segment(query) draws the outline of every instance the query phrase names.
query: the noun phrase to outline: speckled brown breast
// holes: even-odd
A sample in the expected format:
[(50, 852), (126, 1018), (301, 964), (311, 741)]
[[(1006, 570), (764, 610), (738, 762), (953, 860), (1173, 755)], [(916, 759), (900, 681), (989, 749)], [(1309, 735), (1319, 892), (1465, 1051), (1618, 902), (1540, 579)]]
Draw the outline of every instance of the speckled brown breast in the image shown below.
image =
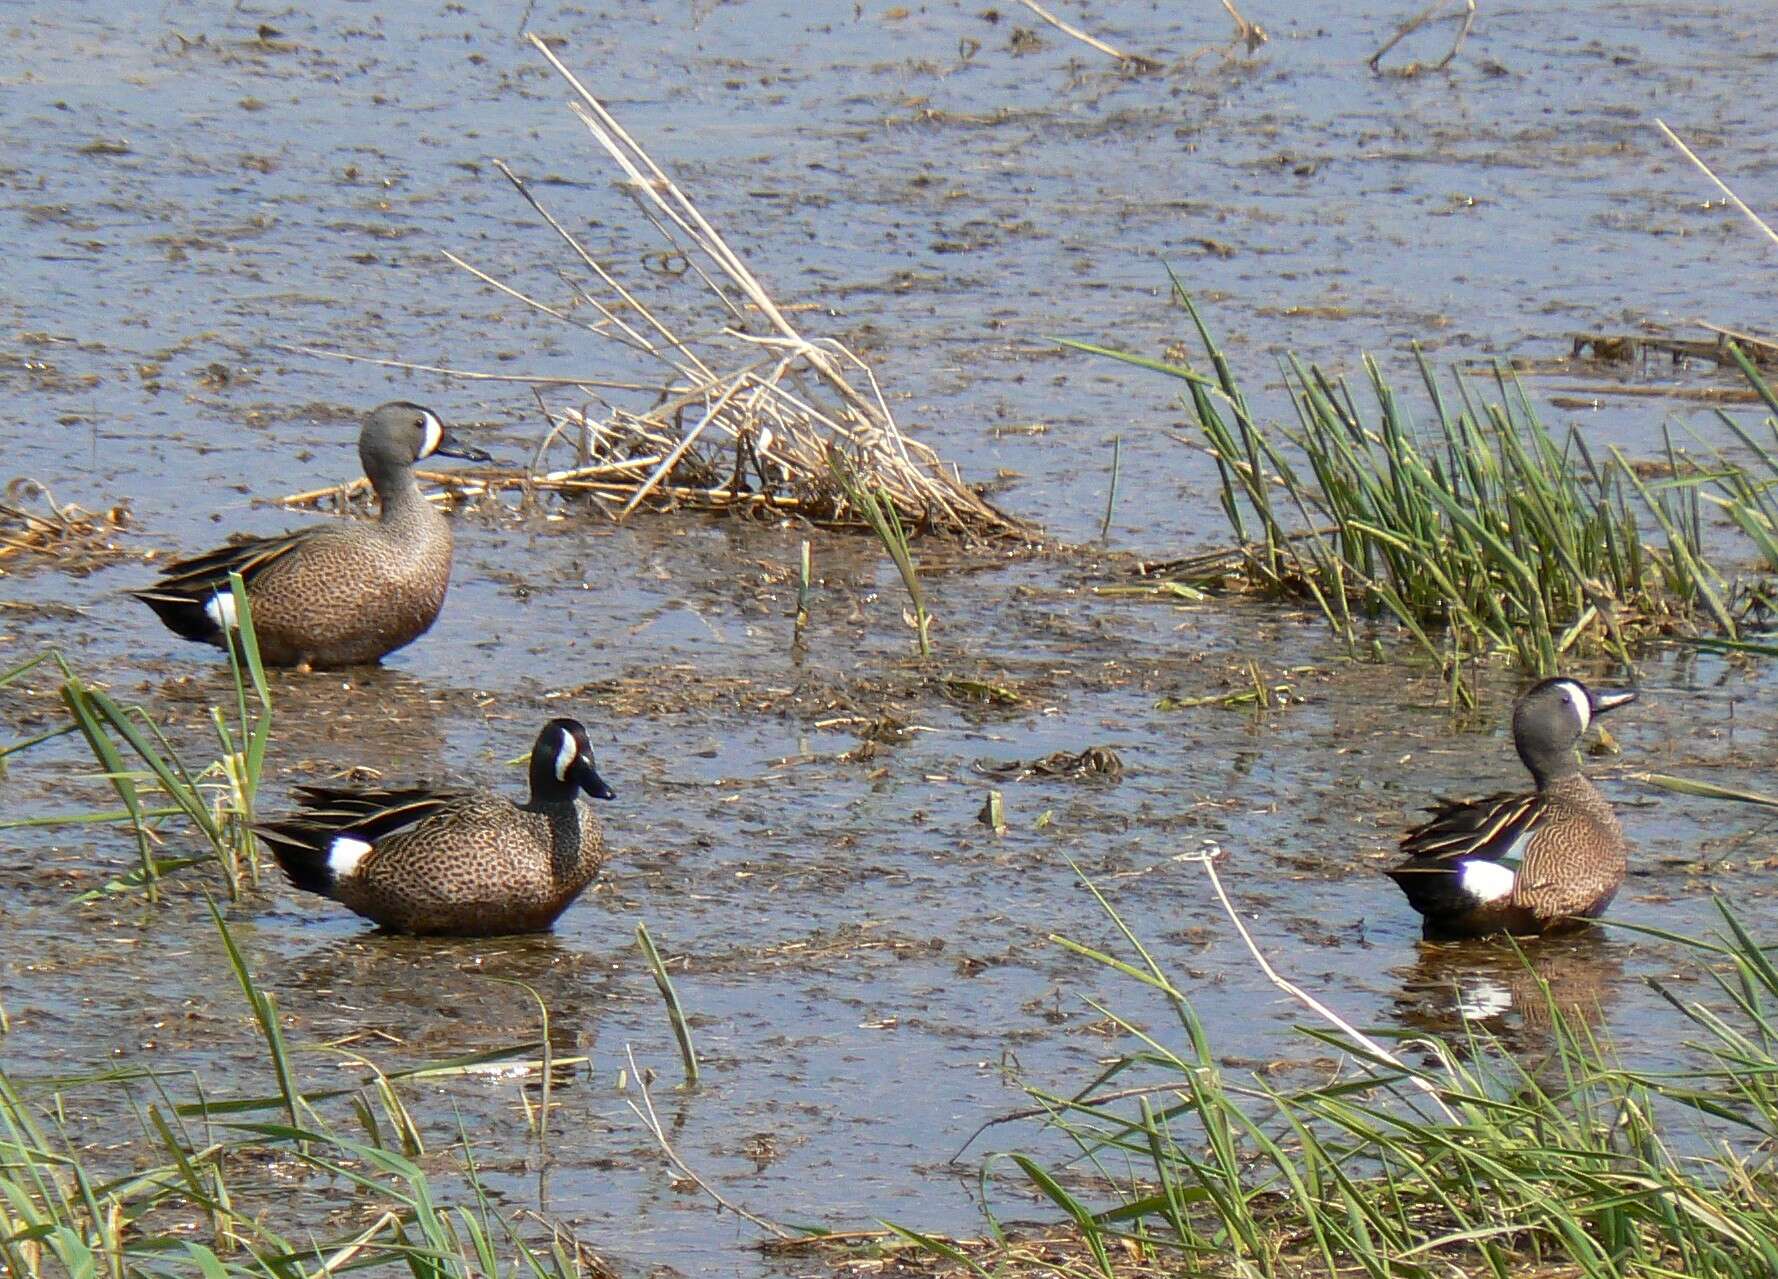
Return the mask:
[(433, 624), (445, 598), (451, 570), (452, 536), (448, 520), (420, 499), (387, 520), (316, 528), (291, 552), (270, 563), (251, 583), (249, 594), (262, 658), (274, 665), (348, 666), (372, 663), (413, 641)]
[(546, 930), (586, 887), (604, 861), (602, 831), (588, 804), (574, 801), (531, 810), (494, 795), (475, 795), (450, 804), (410, 829), (382, 839), (336, 887), (338, 901), (385, 927), (420, 934), (490, 935)]

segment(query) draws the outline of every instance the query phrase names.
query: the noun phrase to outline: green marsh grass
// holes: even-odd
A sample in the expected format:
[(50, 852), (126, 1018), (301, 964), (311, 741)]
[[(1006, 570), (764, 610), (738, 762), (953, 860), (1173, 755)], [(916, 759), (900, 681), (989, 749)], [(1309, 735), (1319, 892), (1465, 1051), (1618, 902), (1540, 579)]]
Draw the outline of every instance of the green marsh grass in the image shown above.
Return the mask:
[(665, 964), (645, 924), (639, 921), (635, 930), (638, 945), (665, 1005), (681, 1056), (686, 1088), (696, 1088), (700, 1080), (700, 1067), (688, 1020)]
[(1121, 476), (1121, 448), (1122, 440), (1120, 435), (1113, 438), (1112, 456), (1105, 512), (1102, 518), (1099, 538), (1103, 541), (1109, 538)]
[[(1330, 1082), (1290, 1087), (1225, 1067), (1187, 994), (1089, 881), (1120, 943), (1105, 949), (1058, 936), (1053, 941), (1128, 981), (1127, 995), (1159, 995), (1167, 1014), (1134, 1016), (1115, 997), (1085, 1001), (1122, 1030), (1129, 1047), (1077, 1091), (1028, 1090), (1046, 1121), (1076, 1152), (1059, 1166), (1019, 1154), (995, 1155), (1078, 1236), (1074, 1274), (1412, 1277), (1545, 1275), (1589, 1279), (1690, 1276), (1745, 1279), (1778, 1273), (1778, 1186), (1768, 1150), (1778, 1115), (1778, 966), (1727, 905), (1721, 905), (1721, 935), (1701, 940), (1641, 929), (1689, 952), (1716, 992), (1700, 1001), (1653, 983), (1690, 1024), (1696, 1069), (1656, 1072), (1629, 1062), (1538, 980), (1548, 1037), (1539, 1053), (1518, 1057), (1477, 1029), (1455, 1040), (1419, 1035), (1399, 1055), (1332, 1023), (1302, 1028), (1309, 1054), (1341, 1053), (1343, 1065)], [(970, 1248), (899, 1226), (897, 1236), (975, 1274), (1004, 1273), (1018, 1249), (1005, 1243)]]
[(547, 1003), (535, 988), (526, 982), (513, 978), (489, 977), (496, 983), (514, 987), (525, 992), (538, 1007), (540, 1027), (540, 1096), (536, 1107), (521, 1090), (520, 1096), (528, 1130), (537, 1138), (540, 1156), (548, 1158), (548, 1136), (555, 1068), (550, 1011)]
[[(558, 1279), (611, 1273), (559, 1229), (540, 1239), (486, 1187), (458, 1124), (462, 1157), (441, 1184), (437, 1151), (422, 1168), (419, 1126), (396, 1091), (401, 1081), (462, 1075), (490, 1061), (528, 1060), (537, 1045), (523, 1044), (398, 1072), (375, 1070), (366, 1085), (302, 1093), (296, 1085), (297, 1049), (281, 1035), (275, 1001), (258, 984), (213, 905), (214, 919), (231, 965), (262, 1034), (272, 1092), (225, 1099), (213, 1098), (189, 1072), (126, 1066), (63, 1079), (20, 1080), (0, 1069), (0, 1268), (19, 1279), (78, 1276), (317, 1279), (347, 1272), (388, 1273), (387, 1266), (432, 1279)], [(92, 1093), (122, 1089), (138, 1127), (125, 1172), (108, 1166), (125, 1132), (116, 1120), (83, 1131), (66, 1116), (92, 1112)], [(291, 1187), (312, 1184), (351, 1214), (312, 1208), (306, 1223)]]
[(894, 562), (910, 600), (918, 652), (922, 658), (931, 658), (929, 631), (930, 617), (926, 607), (925, 595), (910, 548), (908, 532), (889, 493), (883, 489), (870, 487), (849, 460), (837, 450), (830, 449), (828, 455), (830, 468), (852, 507), (862, 515)]
[[(222, 871), (230, 897), (238, 897), (245, 885), (259, 883), (260, 867), (251, 823), (272, 722), (272, 700), (256, 644), (249, 601), (238, 575), (230, 575), (240, 627), (228, 651), (233, 695), (228, 706), (212, 706), (209, 717), (220, 750), (216, 759), (200, 767), (189, 765), (146, 707), (124, 704), (82, 677), (60, 651), (47, 652), (0, 675), (0, 688), (41, 665), (52, 664), (59, 670), (66, 724), (0, 749), (0, 759), (64, 734), (79, 733), (122, 808), (0, 821), (0, 828), (95, 823), (129, 823), (139, 861), (135, 870), (108, 883), (93, 895), (141, 890), (156, 901), (162, 876), (212, 859)], [(208, 855), (165, 855), (169, 819), (183, 818), (208, 848)]]
[[(6, 776), (8, 757), (45, 742), (78, 730), (78, 726), (73, 723), (67, 723), (12, 743), (0, 745), (0, 780)], [(46, 652), (25, 661), (0, 674), (0, 688), (4, 688), (16, 682), (39, 666), (56, 658), (54, 654)]]
[[(1079, 341), (1062, 344), (1181, 379), (1203, 449), (1218, 466), (1223, 514), (1241, 549), (1245, 575), (1259, 589), (1312, 601), (1333, 629), (1356, 648), (1361, 620), (1389, 616), (1437, 663), (1467, 653), (1509, 652), (1528, 671), (1551, 674), (1569, 654), (1591, 645), (1627, 663), (1639, 637), (1706, 624), (1732, 640), (1738, 631), (1730, 586), (1705, 547), (1705, 510), (1723, 509), (1778, 572), (1778, 423), (1767, 443), (1720, 414), (1737, 440), (1760, 460), (1763, 475), (1716, 456), (1703, 467), (1667, 439), (1665, 476), (1648, 480), (1618, 451), (1596, 457), (1578, 431), (1554, 432), (1544, 424), (1523, 387), (1501, 369), (1483, 383), (1457, 372), (1445, 386), (1416, 346), (1415, 356), (1431, 425), (1422, 427), (1373, 359), (1364, 357), (1360, 385), (1289, 356), (1281, 368), (1295, 412), (1295, 424), (1268, 424), (1257, 416), (1196, 306), (1175, 277), (1173, 295), (1191, 318), (1211, 372)], [(1777, 412), (1778, 400), (1744, 358), (1743, 372)]]
[[(1694, 497), (1678, 511), (1664, 493), (1656, 515), (1664, 531), (1685, 521), (1692, 546), (1702, 537), (1701, 504), (1722, 513), (1752, 548), (1764, 573), (1778, 573), (1778, 415), (1778, 395), (1740, 348), (1732, 343), (1727, 347), (1739, 370), (1770, 414), (1757, 432), (1720, 408), (1714, 411), (1714, 419), (1753, 460), (1748, 466), (1729, 459), (1717, 444), (1692, 436), (1697, 455), (1675, 445), (1667, 432), (1666, 463), (1671, 477), (1650, 486), (1657, 489), (1691, 489)], [(1764, 656), (1778, 655), (1774, 636), (1744, 633), (1770, 627), (1777, 619), (1769, 583), (1742, 584), (1741, 591), (1689, 557), (1675, 556), (1673, 572), (1699, 579), (1696, 588), (1721, 624), (1722, 635), (1698, 637), (1700, 646)], [(1620, 465), (1634, 476), (1634, 469), (1620, 457)]]

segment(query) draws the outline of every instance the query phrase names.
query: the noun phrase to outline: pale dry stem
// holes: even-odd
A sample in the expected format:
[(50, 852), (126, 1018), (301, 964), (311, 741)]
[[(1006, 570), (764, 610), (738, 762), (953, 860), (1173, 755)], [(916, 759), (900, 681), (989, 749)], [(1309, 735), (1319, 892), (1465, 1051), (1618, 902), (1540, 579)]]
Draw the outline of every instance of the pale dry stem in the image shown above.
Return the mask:
[(1658, 117), (1654, 123), (1669, 142), (1676, 148), (1716, 186), (1723, 194), (1756, 228), (1774, 243), (1778, 243), (1778, 234), (1762, 219), (1700, 158)]
[[(1455, 0), (1435, 0), (1432, 4), (1408, 19), (1366, 60), (1374, 73), (1380, 71), (1379, 62), (1396, 44), (1438, 17), (1451, 7)], [(1462, 20), (1452, 45), (1445, 55), (1429, 67), (1433, 70), (1443, 70), (1454, 60), (1473, 27), (1476, 15), (1476, 0), (1462, 0), (1464, 7)], [(1395, 74), (1406, 76), (1414, 75), (1422, 69), (1421, 63), (1412, 62)]]
[(1063, 20), (1034, 0), (1019, 0), (1022, 4), (1036, 16), (1066, 35), (1108, 56), (1146, 71), (1157, 71), (1162, 69), (1162, 64), (1154, 59), (1122, 50)]
[(728, 1199), (696, 1173), (682, 1158), (667, 1137), (665, 1127), (658, 1115), (644, 1077), (638, 1068), (631, 1047), (626, 1045), (625, 1052), (631, 1078), (641, 1098), (641, 1105), (626, 1099), (626, 1104), (644, 1125), (671, 1165), (721, 1207), (783, 1241), (797, 1240), (800, 1236), (782, 1225), (738, 1205)]
[(1394, 1054), (1322, 1002), (1278, 973), (1263, 954), (1228, 897), (1215, 866), (1215, 861), (1222, 851), (1214, 846), (1202, 853), (1187, 855), (1181, 859), (1195, 861), (1203, 866), (1220, 904), (1252, 956), (1268, 980), (1377, 1058), (1400, 1070), (1408, 1080), (1428, 1096), (1449, 1123), (1458, 1124), (1458, 1118), (1439, 1094), (1438, 1089), (1411, 1069)]

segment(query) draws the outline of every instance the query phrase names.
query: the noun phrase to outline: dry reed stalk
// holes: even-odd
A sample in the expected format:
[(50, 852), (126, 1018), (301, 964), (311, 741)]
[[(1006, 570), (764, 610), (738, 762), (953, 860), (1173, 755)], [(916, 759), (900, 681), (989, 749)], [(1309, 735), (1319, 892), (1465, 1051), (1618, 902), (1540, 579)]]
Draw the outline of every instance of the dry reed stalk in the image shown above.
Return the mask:
[(1697, 319), (1696, 325), (1717, 335), (1718, 345), (1724, 345), (1728, 341), (1732, 341), (1747, 349), (1747, 354), (1757, 363), (1769, 362), (1778, 353), (1778, 341), (1770, 337), (1764, 337)]
[(1203, 867), (1221, 907), (1266, 978), (1284, 992), (1333, 1026), (1376, 1058), (1386, 1062), (1402, 1073), (1406, 1081), (1424, 1093), (1440, 1111), (1448, 1123), (1458, 1124), (1458, 1117), (1440, 1095), (1439, 1090), (1419, 1073), (1412, 1070), (1388, 1049), (1371, 1037), (1365, 1034), (1325, 1004), (1277, 972), (1257, 945), (1226, 893), (1215, 865), (1221, 849), (1212, 845), (1204, 851), (1182, 855), (1176, 860), (1195, 861)]
[[(427, 495), (433, 502), (473, 501), (508, 494), (547, 492), (597, 499), (619, 512), (662, 459), (657, 455), (568, 470), (531, 475), (516, 471), (475, 473), (415, 471), (420, 482), (435, 487)], [(649, 493), (654, 505), (663, 509), (676, 507), (743, 512), (809, 515), (809, 506), (793, 494), (740, 490), (720, 484), (657, 483)], [(298, 492), (278, 499), (278, 504), (290, 508), (339, 509), (370, 493), (368, 481), (361, 479)], [(810, 516), (818, 524), (826, 521)]]
[(1034, 0), (1019, 0), (1023, 5), (1039, 18), (1074, 39), (1106, 55), (1144, 71), (1154, 72), (1163, 69), (1163, 63), (1143, 55), (1129, 53), (1099, 39), (1059, 18)]
[(672, 1167), (701, 1190), (720, 1207), (747, 1221), (780, 1241), (789, 1242), (799, 1237), (794, 1231), (777, 1222), (751, 1211), (727, 1198), (689, 1166), (674, 1147), (654, 1105), (648, 1086), (648, 1077), (638, 1068), (631, 1045), (625, 1044), (625, 1054), (629, 1069), (629, 1076), (634, 1083), (642, 1104), (626, 1098), (626, 1104), (646, 1128)]
[[(861, 358), (836, 340), (806, 338), (703, 213), (539, 37), (526, 37), (574, 92), (568, 104), (622, 175), (622, 187), (669, 246), (669, 259), (682, 271), (657, 273), (658, 291), (696, 280), (721, 308), (716, 326), (699, 316), (696, 328), (670, 319), (656, 299), (620, 282), (504, 163), (497, 166), (592, 277), (570, 280), (571, 300), (544, 300), (501, 281), (452, 253), (448, 260), (524, 306), (607, 339), (645, 370), (640, 377), (573, 380), (586, 399), (581, 406), (550, 404), (543, 394), (564, 389), (563, 378), (527, 378), (550, 424), (530, 471), (453, 473), (448, 489), (469, 497), (509, 489), (586, 494), (609, 503), (618, 520), (644, 504), (797, 514), (820, 523), (863, 523), (834, 478), (829, 456), (837, 452), (915, 528), (967, 539), (1035, 540), (1038, 530), (994, 508), (926, 445), (903, 434), (874, 375)], [(539, 472), (553, 448), (573, 443), (577, 465)], [(315, 505), (356, 485), (287, 496), (285, 505)], [(626, 392), (641, 403), (626, 408), (605, 397)]]
[(542, 386), (592, 386), (610, 390), (639, 391), (649, 389), (640, 384), (596, 380), (581, 376), (506, 374), (426, 364), (410, 361), (366, 356), (301, 345), (274, 344), (276, 348), (297, 354), (396, 369), (404, 371), (434, 374), (465, 381), (506, 382)]
[[(1395, 33), (1374, 52), (1367, 61), (1373, 72), (1381, 73), (1380, 60), (1400, 41), (1438, 17), (1453, 4), (1456, 0), (1436, 0), (1431, 4), (1402, 23)], [(1472, 29), (1476, 15), (1476, 0), (1462, 0), (1464, 8), (1458, 32), (1451, 47), (1441, 59), (1426, 68), (1416, 61), (1394, 71), (1397, 76), (1410, 77), (1425, 69), (1442, 70), (1452, 62)]]
[(1222, 0), (1223, 7), (1236, 25), (1236, 39), (1245, 45), (1250, 56), (1261, 46), (1269, 41), (1269, 35), (1263, 27), (1246, 19), (1239, 11), (1231, 0)]
[(1749, 206), (1684, 142), (1658, 117), (1654, 122), (1666, 139), (1712, 182), (1735, 207), (1762, 233), (1774, 243), (1778, 243), (1778, 234)]
[(8, 482), (0, 499), (0, 575), (10, 568), (50, 565), (81, 576), (130, 553), (114, 541), (114, 536), (132, 523), (127, 503), (99, 512), (88, 512), (75, 505), (60, 506), (46, 487), (36, 480), (21, 477)]

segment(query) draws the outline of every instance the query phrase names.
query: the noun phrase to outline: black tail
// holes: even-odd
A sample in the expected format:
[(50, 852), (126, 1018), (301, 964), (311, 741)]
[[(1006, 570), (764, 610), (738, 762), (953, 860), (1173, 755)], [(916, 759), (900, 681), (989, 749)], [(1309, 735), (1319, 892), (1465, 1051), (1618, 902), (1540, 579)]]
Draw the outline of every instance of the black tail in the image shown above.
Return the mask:
[(201, 602), (185, 597), (145, 590), (128, 592), (152, 609), (168, 629), (185, 639), (221, 646), (224, 641), (223, 631), (214, 618)]
[(326, 843), (316, 845), (314, 828), (296, 822), (255, 824), (254, 830), (270, 847), (284, 873), (295, 888), (331, 898), (335, 895), (336, 878), (330, 865)]
[(1411, 907), (1430, 921), (1462, 914), (1476, 904), (1463, 890), (1460, 878), (1451, 864), (1418, 862), (1411, 860), (1383, 872), (1395, 881), (1406, 897)]

